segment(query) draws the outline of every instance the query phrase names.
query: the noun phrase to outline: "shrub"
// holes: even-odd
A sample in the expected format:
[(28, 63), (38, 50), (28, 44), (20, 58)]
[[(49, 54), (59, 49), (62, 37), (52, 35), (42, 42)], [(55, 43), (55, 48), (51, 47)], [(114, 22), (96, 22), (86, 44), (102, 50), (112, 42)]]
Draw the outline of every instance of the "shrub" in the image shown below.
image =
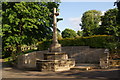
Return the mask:
[(89, 40), (85, 42), (88, 43), (87, 45), (94, 48), (105, 48), (107, 43), (109, 43), (111, 41), (112, 37), (113, 36), (105, 35), (94, 35), (96, 36), (91, 36), (91, 37), (87, 39)]
[(50, 46), (52, 44), (52, 40), (48, 40), (39, 42), (38, 41), (37, 48), (38, 46), (38, 50), (47, 50)]
[[(114, 41), (113, 38), (114, 40), (113, 36), (107, 35), (96, 35), (87, 37), (71, 38), (64, 38), (60, 40), (59, 39), (59, 43), (63, 46), (89, 46), (95, 48), (110, 48), (106, 45), (109, 43)], [(52, 43), (52, 40), (46, 40), (48, 41), (43, 41), (38, 43), (38, 49), (41, 50), (45, 50), (49, 48)]]

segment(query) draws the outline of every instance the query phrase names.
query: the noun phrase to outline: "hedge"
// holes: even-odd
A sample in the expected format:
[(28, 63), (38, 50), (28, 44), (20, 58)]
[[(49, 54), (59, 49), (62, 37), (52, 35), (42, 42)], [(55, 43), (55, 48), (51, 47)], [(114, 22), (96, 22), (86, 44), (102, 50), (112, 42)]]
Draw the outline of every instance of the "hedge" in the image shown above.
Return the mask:
[[(64, 38), (60, 40), (58, 40), (61, 45), (64, 46), (89, 46), (95, 48), (106, 48), (108, 43), (110, 43), (114, 41), (114, 37), (109, 35), (96, 35), (92, 36), (86, 37), (70, 38)], [(48, 41), (43, 41), (38, 43), (38, 45), (37, 45), (39, 50), (47, 50), (50, 46), (52, 44), (52, 40), (46, 40)]]

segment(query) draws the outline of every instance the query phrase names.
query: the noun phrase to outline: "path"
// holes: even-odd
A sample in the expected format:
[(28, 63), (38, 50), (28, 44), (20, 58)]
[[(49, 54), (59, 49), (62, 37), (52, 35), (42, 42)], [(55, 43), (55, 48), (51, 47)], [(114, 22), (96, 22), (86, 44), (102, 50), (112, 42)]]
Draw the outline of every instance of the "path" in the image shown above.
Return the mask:
[(120, 69), (95, 69), (86, 71), (78, 70), (73, 70), (58, 72), (47, 72), (31, 71), (23, 70), (13, 69), (12, 67), (8, 67), (6, 66), (2, 68), (2, 77), (5, 78), (78, 78), (82, 80), (83, 79), (93, 79), (91, 80), (96, 79), (94, 80), (99, 79), (106, 79), (115, 78), (115, 80), (118, 80), (119, 77), (119, 79), (120, 80), (120, 76), (119, 76), (120, 74)]

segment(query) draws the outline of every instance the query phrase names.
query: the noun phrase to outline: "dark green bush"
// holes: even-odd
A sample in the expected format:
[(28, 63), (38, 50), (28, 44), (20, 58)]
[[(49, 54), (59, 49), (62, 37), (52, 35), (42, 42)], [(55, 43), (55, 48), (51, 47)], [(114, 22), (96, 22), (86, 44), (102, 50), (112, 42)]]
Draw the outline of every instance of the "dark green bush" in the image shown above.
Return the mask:
[[(113, 36), (105, 35), (95, 35), (93, 36), (86, 37), (72, 38), (66, 38), (59, 40), (59, 43), (63, 46), (89, 46), (95, 48), (110, 48), (106, 45), (114, 41), (114, 37)], [(47, 50), (50, 46), (52, 44), (52, 40), (47, 40), (49, 41), (43, 41), (38, 43), (38, 49), (41, 50)]]
[(52, 44), (52, 40), (46, 40), (48, 41), (43, 41), (39, 42), (37, 46), (38, 48), (38, 50), (47, 50), (50, 46)]
[[(88, 43), (87, 45), (94, 48), (106, 48), (106, 44), (107, 44), (112, 41), (111, 39), (113, 38), (112, 36), (107, 36), (107, 35), (98, 35), (98, 36), (91, 36), (86, 43)], [(89, 42), (89, 43), (88, 42)]]

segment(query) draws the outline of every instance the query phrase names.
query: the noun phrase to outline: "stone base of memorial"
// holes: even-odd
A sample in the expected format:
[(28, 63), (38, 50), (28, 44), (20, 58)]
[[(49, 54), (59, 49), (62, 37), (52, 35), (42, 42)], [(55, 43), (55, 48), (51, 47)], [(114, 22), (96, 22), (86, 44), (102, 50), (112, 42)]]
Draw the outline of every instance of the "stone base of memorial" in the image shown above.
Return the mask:
[(53, 43), (50, 47), (50, 52), (60, 52), (61, 50), (61, 44), (57, 43)]
[(37, 70), (42, 71), (60, 71), (71, 70), (69, 69), (75, 66), (75, 60), (73, 59), (68, 59), (68, 55), (66, 53), (62, 52), (52, 52), (44, 54), (44, 60), (37, 60), (36, 65), (37, 66)]
[(37, 70), (42, 71), (61, 71), (70, 70), (71, 67), (72, 69), (75, 65), (75, 60), (71, 59), (66, 59), (68, 60), (37, 60), (37, 65), (36, 63), (37, 67)]

